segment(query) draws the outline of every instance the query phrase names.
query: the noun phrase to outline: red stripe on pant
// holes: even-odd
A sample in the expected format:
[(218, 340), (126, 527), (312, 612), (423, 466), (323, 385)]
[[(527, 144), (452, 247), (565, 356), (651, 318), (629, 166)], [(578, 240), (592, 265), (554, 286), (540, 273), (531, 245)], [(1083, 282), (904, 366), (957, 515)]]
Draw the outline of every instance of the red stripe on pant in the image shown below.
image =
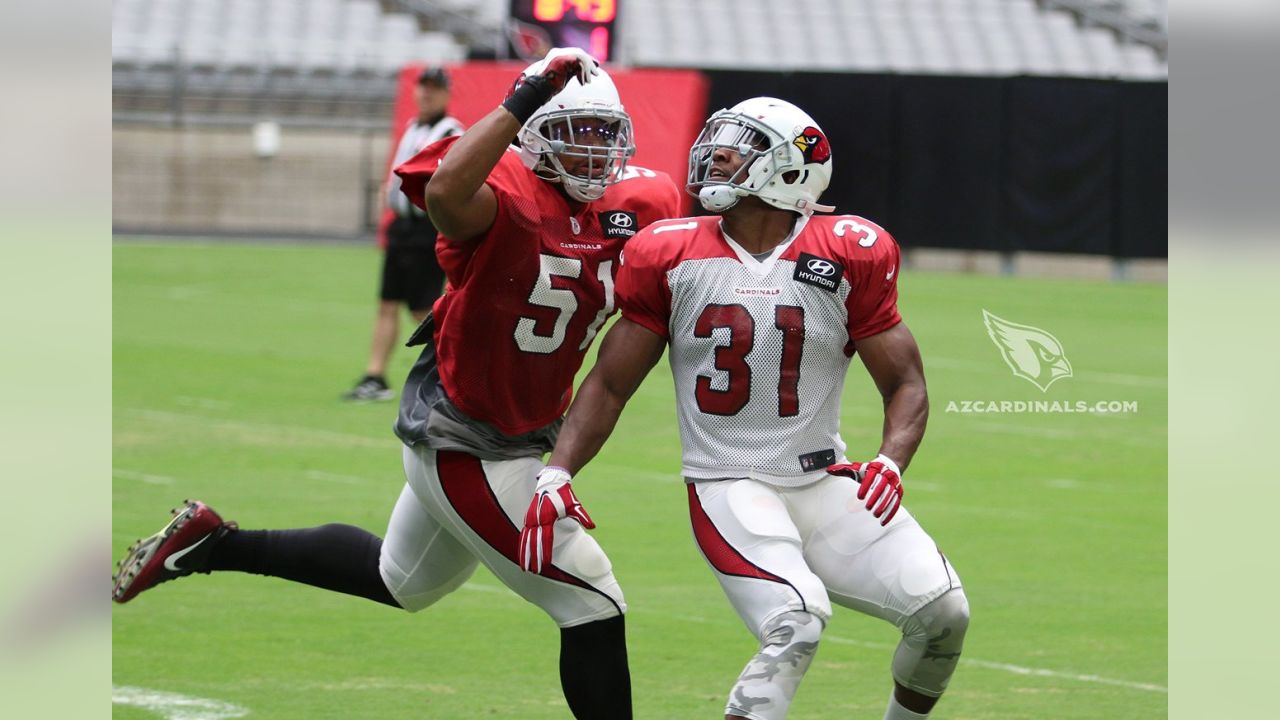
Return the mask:
[(762, 579), (789, 585), (785, 579), (768, 572), (750, 562), (724, 538), (707, 514), (702, 506), (694, 484), (687, 484), (688, 490), (691, 520), (696, 541), (704, 554), (715, 569), (721, 574)]
[[(518, 550), (521, 529), (512, 522), (502, 509), (489, 484), (480, 460), (472, 455), (456, 451), (438, 451), (436, 467), (442, 490), (454, 510), (470, 528), (495, 550), (514, 564), (518, 564)], [(548, 563), (539, 574), (548, 578), (597, 592), (596, 588)]]

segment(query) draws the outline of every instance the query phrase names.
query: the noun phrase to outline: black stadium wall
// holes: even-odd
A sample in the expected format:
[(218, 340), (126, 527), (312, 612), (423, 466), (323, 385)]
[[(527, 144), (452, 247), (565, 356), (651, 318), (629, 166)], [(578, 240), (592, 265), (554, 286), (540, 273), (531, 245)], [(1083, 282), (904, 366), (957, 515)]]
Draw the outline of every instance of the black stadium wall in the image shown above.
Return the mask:
[(906, 247), (1103, 254), (1131, 258), (1167, 258), (1168, 83), (1040, 77), (975, 77), (725, 71), (705, 71), (710, 81), (709, 112), (750, 97), (768, 94), (794, 102), (810, 113), (827, 134), (833, 151), (833, 183), (822, 199), (840, 212), (862, 215), (886, 227)]

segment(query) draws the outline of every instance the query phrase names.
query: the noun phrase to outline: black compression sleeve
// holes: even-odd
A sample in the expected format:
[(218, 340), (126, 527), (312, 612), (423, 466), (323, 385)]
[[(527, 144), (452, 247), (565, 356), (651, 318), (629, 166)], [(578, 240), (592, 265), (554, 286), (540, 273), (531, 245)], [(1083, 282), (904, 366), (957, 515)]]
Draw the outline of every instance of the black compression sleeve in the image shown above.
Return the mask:
[(208, 568), (213, 571), (232, 570), (277, 577), (326, 589), (358, 596), (395, 607), (400, 607), (387, 588), (379, 573), (380, 538), (357, 527), (340, 524), (329, 524), (314, 528), (290, 530), (238, 530), (230, 532), (215, 545), (209, 557)]
[(540, 75), (536, 75), (524, 79), (516, 89), (501, 104), (523, 125), (537, 109), (548, 102), (553, 94), (553, 90), (548, 79)]

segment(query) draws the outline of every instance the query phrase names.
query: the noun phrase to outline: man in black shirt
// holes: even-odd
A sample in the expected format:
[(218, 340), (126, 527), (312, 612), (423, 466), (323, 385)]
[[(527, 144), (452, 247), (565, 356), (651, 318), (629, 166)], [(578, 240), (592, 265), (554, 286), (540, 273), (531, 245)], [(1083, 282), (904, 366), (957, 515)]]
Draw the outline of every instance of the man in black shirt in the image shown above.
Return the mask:
[[(347, 401), (388, 400), (395, 396), (385, 380), (386, 365), (398, 338), (400, 305), (406, 304), (416, 323), (421, 323), (443, 290), (444, 274), (435, 257), (435, 241), (437, 232), (424, 211), (413, 205), (401, 191), (399, 177), (392, 172), (386, 184), (385, 201), (396, 217), (388, 228), (381, 282), (380, 299), (365, 374), (344, 397)], [(391, 167), (397, 167), (437, 140), (462, 133), (464, 127), (458, 120), (446, 114), (450, 93), (448, 76), (442, 68), (426, 68), (420, 73), (413, 93), (419, 114), (405, 127)]]

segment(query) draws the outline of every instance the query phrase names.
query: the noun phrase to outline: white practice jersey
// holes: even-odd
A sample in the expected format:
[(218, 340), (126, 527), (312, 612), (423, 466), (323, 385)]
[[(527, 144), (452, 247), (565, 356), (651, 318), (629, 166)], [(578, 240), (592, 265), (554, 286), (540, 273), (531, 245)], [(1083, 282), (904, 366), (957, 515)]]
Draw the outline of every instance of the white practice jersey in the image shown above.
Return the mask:
[(683, 475), (691, 479), (751, 478), (783, 486), (803, 485), (822, 476), (828, 464), (847, 461), (839, 428), (840, 404), (845, 375), (857, 340), (885, 331), (902, 321), (896, 307), (899, 252), (893, 237), (871, 222), (855, 216), (818, 216), (798, 221), (792, 237), (759, 261), (722, 232), (718, 216), (657, 222), (628, 242), (617, 282), (618, 305), (624, 316), (667, 338), (676, 392), (683, 451)]

